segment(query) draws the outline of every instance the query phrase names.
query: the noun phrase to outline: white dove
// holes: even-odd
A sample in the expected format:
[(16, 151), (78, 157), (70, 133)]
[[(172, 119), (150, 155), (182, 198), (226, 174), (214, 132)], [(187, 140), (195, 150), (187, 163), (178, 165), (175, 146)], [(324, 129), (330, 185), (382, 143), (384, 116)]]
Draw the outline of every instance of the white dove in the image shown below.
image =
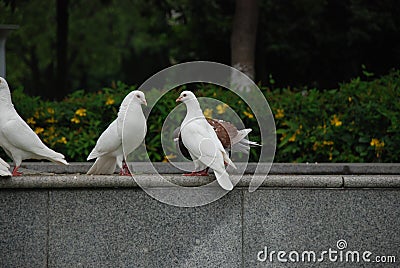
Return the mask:
[(189, 91), (183, 91), (177, 100), (177, 102), (181, 101), (186, 105), (187, 113), (181, 125), (181, 135), (183, 143), (188, 150), (195, 164), (196, 169), (200, 167), (204, 169), (204, 166), (212, 168), (221, 187), (226, 190), (233, 190), (233, 185), (225, 168), (224, 164), (225, 162), (235, 168), (236, 168), (223, 147), (213, 128), (207, 121), (204, 116), (199, 103), (195, 95)]
[(0, 146), (4, 149), (8, 156), (13, 159), (15, 166), (12, 172), (13, 177), (23, 174), (17, 171), (23, 160), (28, 159), (45, 159), (50, 161), (67, 165), (68, 164), (63, 155), (54, 151), (46, 146), (37, 135), (19, 115), (12, 104), (10, 91), (7, 83), (4, 78), (0, 77), (0, 115), (1, 113), (0, 122)]
[(122, 175), (131, 175), (125, 161), (127, 155), (134, 151), (141, 144), (145, 137), (147, 131), (146, 120), (141, 107), (141, 104), (147, 105), (144, 92), (137, 90), (131, 92), (126, 96), (121, 104), (117, 117), (100, 136), (94, 148), (86, 160), (97, 158), (94, 164), (86, 174), (113, 174), (117, 164), (121, 170), (119, 174)]
[(1, 158), (0, 159), (0, 176), (12, 176), (11, 172), (9, 170), (10, 167), (8, 163), (6, 162)]

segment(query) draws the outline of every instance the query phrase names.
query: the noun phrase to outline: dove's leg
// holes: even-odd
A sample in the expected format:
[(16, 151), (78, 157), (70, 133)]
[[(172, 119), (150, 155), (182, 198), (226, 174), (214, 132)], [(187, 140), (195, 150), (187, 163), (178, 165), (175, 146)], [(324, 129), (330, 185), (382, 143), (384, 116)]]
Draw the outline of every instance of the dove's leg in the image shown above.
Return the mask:
[(123, 160), (122, 168), (121, 169), (119, 173), (119, 175), (124, 176), (132, 176), (132, 175), (125, 160)]
[(12, 176), (21, 176), (22, 174), (22, 172), (18, 172), (19, 165), (18, 167), (16, 164), (12, 172)]
[(206, 169), (199, 171), (194, 171), (190, 173), (183, 174), (183, 176), (206, 176), (210, 175), (208, 173), (209, 167), (206, 168)]

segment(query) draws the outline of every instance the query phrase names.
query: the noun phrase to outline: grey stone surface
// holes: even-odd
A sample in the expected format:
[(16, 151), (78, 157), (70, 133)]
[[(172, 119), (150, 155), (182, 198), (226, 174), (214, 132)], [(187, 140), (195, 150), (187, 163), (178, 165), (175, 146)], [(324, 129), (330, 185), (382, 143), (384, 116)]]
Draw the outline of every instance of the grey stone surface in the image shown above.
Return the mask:
[(241, 267), (241, 248), (242, 244), (241, 235), (241, 191), (232, 192), (217, 202), (205, 206), (194, 208), (178, 208), (163, 204), (147, 196), (143, 191), (128, 189), (118, 190), (75, 190), (71, 191), (57, 190), (51, 191), (50, 198), (49, 267)]
[[(14, 177), (4, 179), (0, 179), (0, 189), (27, 188), (108, 188), (131, 187), (138, 187), (134, 178), (127, 176), (105, 175), (87, 176), (89, 175), (75, 175), (59, 175), (45, 176), (37, 175)], [(281, 175), (272, 175), (267, 177), (262, 185), (264, 187), (338, 187), (342, 187), (342, 177), (338, 176), (312, 176), (302, 175), (297, 176)], [(194, 187), (208, 184), (216, 180), (212, 174), (208, 177), (186, 177), (179, 174), (162, 174), (162, 178), (158, 175), (145, 175), (135, 175), (134, 177), (140, 181), (142, 186), (149, 187), (170, 187), (167, 182), (172, 182), (173, 184), (188, 187)], [(237, 187), (248, 187), (250, 182), (254, 177), (251, 175), (238, 176), (233, 174), (230, 178), (234, 181), (239, 181)], [(219, 187), (215, 183), (209, 187)], [(263, 174), (261, 177), (264, 178)]]
[[(89, 175), (70, 174), (62, 175), (40, 175), (36, 174), (34, 175), (6, 178), (0, 178), (0, 189), (30, 189), (35, 188), (39, 189), (52, 188), (135, 188), (139, 187), (135, 180), (140, 180), (142, 186), (151, 188), (164, 187), (171, 187), (170, 182), (176, 185), (188, 187), (195, 187), (205, 185), (215, 181), (215, 177), (211, 175), (208, 177), (186, 177), (179, 174), (163, 174), (159, 175), (151, 174), (147, 174), (135, 175), (134, 178), (128, 176), (108, 175), (97, 175), (93, 176)], [(355, 175), (351, 176), (329, 175), (257, 175), (256, 178), (265, 179), (261, 187), (318, 188), (400, 188), (400, 175)], [(237, 182), (236, 187), (243, 187), (248, 188), (250, 181), (255, 177), (252, 175), (231, 175), (232, 181)], [(212, 188), (219, 187), (216, 183), (208, 185)]]
[[(316, 190), (306, 189), (298, 190), (268, 189), (264, 188), (253, 193), (244, 193), (243, 223), (244, 227), (244, 267), (398, 267), (400, 255), (400, 196), (399, 191), (383, 190)], [(319, 253), (330, 248), (338, 251), (337, 242), (343, 238), (347, 243), (347, 249), (341, 250), (345, 255), (347, 251), (372, 251), (371, 259), (379, 255), (396, 256), (396, 264), (357, 263), (343, 261), (329, 262), (326, 255), (325, 261), (320, 263), (301, 262), (295, 263), (280, 263), (275, 255), (272, 263), (268, 260), (264, 262), (257, 261), (257, 253), (268, 247), (268, 252), (275, 251), (287, 251), (286, 259), (290, 251), (298, 251), (301, 255), (303, 251), (314, 251)], [(261, 259), (265, 256), (261, 254)]]
[(16, 191), (2, 190), (0, 193), (0, 267), (46, 267), (47, 263), (47, 213), (48, 193), (45, 191)]
[(380, 187), (387, 188), (400, 188), (400, 176), (392, 175), (373, 175), (375, 176), (367, 175), (361, 175), (359, 176), (344, 176), (344, 187), (353, 187), (380, 188)]
[[(343, 187), (343, 180), (341, 176), (335, 175), (319, 175), (321, 176), (313, 175), (268, 175), (261, 186), (262, 187), (287, 187), (296, 188), (300, 187), (305, 188), (334, 188)], [(252, 175), (244, 175), (237, 185), (237, 186), (248, 187), (253, 177)]]
[[(242, 174), (244, 171), (248, 174), (253, 174), (258, 165), (260, 173), (266, 173), (270, 170), (269, 174), (276, 175), (288, 174), (291, 175), (327, 175), (332, 174), (348, 175), (375, 174), (400, 175), (400, 163), (273, 163), (271, 167), (269, 164), (245, 163), (236, 163), (238, 168), (237, 171), (230, 169), (230, 172)], [(60, 165), (49, 162), (23, 162), (22, 167), (32, 170), (49, 173), (66, 173), (73, 174), (78, 173), (85, 174), (92, 164), (91, 162), (80, 163), (72, 163), (68, 166)], [(154, 169), (163, 174), (181, 174), (182, 171), (170, 163), (163, 163), (159, 162), (151, 163), (134, 162), (129, 164), (134, 173), (154, 173)], [(189, 170), (193, 169), (193, 163), (175, 163), (180, 167)]]

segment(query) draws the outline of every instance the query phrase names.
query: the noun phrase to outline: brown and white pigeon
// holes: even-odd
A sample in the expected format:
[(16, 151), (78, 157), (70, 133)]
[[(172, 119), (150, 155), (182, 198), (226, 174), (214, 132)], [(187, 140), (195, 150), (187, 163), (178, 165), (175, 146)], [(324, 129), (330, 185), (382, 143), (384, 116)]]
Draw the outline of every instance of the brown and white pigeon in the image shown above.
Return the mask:
[(17, 171), (23, 160), (28, 159), (45, 159), (57, 163), (68, 165), (67, 161), (65, 159), (64, 155), (56, 152), (49, 148), (42, 142), (38, 136), (19, 115), (15, 109), (11, 99), (10, 91), (7, 83), (5, 79), (0, 77), (0, 145), (4, 150), (8, 156), (12, 158), (15, 164), (12, 174), (14, 177), (23, 174)]
[[(238, 130), (232, 123), (218, 119), (206, 118), (207, 122), (211, 125), (216, 133), (218, 138), (226, 151), (229, 152), (238, 152), (249, 153), (250, 147), (262, 146), (256, 142), (251, 141), (245, 138), (252, 130), (251, 128), (246, 129)], [(189, 152), (183, 143), (180, 134), (180, 127), (175, 129), (173, 134), (174, 140), (176, 144), (177, 149), (181, 152), (184, 157), (190, 158)], [(198, 176), (208, 176), (208, 166), (203, 169), (199, 166), (197, 166), (195, 171), (187, 175)]]
[[(137, 90), (131, 92), (126, 96), (121, 104), (117, 117), (101, 135), (97, 141), (95, 147), (89, 155), (87, 161), (96, 158), (95, 162), (86, 174), (101, 174), (105, 175), (114, 173), (117, 164), (121, 170), (119, 174), (122, 175), (131, 175), (125, 161), (125, 157), (136, 149), (144, 140), (147, 130), (146, 120), (141, 106), (142, 104), (147, 105), (144, 92)], [(122, 138), (124, 132), (124, 140)]]
[(195, 95), (189, 91), (183, 91), (176, 101), (178, 102), (182, 102), (186, 105), (187, 113), (180, 127), (180, 134), (183, 144), (187, 149), (196, 166), (203, 166), (213, 168), (217, 181), (221, 187), (226, 190), (233, 190), (233, 185), (225, 168), (224, 162), (236, 168), (234, 164), (230, 159), (212, 126), (209, 124), (204, 116), (199, 103)]

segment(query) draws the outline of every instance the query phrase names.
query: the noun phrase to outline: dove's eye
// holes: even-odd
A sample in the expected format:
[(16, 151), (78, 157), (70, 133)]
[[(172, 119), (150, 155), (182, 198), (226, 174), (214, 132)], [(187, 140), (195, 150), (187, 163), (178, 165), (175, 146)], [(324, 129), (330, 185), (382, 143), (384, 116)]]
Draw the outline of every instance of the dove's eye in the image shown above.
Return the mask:
[(184, 94), (183, 93), (183, 97), (186, 97), (188, 95)]
[(136, 95), (137, 98), (140, 98), (140, 95)]

